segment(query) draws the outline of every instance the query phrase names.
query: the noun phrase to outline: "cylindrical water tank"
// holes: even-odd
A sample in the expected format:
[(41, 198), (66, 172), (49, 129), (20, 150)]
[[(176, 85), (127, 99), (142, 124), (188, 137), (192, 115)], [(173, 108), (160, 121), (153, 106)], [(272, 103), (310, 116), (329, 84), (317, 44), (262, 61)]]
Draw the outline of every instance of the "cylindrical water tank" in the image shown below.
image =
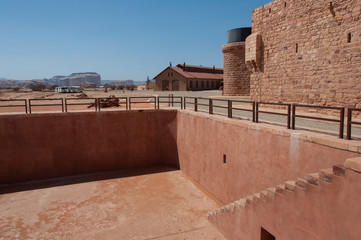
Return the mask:
[(250, 27), (246, 27), (248, 28), (238, 28), (227, 31), (227, 44), (229, 43), (240, 42), (244, 42), (247, 37), (252, 33), (252, 28)]

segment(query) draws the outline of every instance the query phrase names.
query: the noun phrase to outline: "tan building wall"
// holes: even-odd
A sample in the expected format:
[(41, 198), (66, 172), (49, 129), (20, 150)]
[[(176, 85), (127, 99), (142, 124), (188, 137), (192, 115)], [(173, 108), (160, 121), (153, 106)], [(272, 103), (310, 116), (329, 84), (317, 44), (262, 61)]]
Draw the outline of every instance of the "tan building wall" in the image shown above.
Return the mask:
[(229, 95), (227, 96), (237, 95), (248, 96), (250, 93), (250, 73), (245, 62), (245, 42), (238, 42), (236, 43), (230, 43), (223, 46), (222, 50), (224, 54), (224, 82), (223, 95)]
[[(219, 89), (221, 84), (221, 80), (209, 79), (190, 79), (185, 77), (174, 70), (170, 68), (160, 74), (156, 78), (156, 87), (153, 89), (156, 91), (183, 91), (202, 90)], [(177, 84), (180, 84), (178, 89)]]
[[(261, 101), (310, 104), (331, 106), (356, 107), (361, 108), (361, 1), (357, 0), (318, 1), (312, 0), (298, 1), (294, 0), (290, 1), (277, 0), (253, 11), (252, 24), (252, 35), (248, 37), (252, 40), (252, 44), (246, 44), (246, 58), (252, 71), (250, 91), (252, 100)], [(257, 42), (256, 34), (261, 35), (261, 42)]]

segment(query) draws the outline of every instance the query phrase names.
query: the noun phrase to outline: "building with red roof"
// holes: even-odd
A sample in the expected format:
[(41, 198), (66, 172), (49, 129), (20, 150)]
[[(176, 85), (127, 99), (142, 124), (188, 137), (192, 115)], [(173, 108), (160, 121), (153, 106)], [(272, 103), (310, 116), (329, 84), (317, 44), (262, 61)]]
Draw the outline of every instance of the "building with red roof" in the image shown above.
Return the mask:
[(183, 64), (179, 64), (175, 67), (169, 66), (155, 77), (155, 91), (183, 91), (206, 90), (219, 89), (223, 80), (223, 69), (221, 68), (198, 66), (189, 65)]

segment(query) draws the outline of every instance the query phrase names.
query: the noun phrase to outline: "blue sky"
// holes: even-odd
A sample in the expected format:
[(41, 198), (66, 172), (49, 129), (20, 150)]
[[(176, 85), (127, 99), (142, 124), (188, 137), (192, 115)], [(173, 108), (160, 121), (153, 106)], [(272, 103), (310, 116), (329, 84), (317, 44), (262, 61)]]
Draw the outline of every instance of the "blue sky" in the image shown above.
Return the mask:
[(147, 76), (154, 77), (172, 62), (174, 65), (185, 62), (189, 64), (196, 65), (223, 67), (223, 55), (220, 47), (226, 43), (227, 31), (234, 28), (251, 26), (251, 11), (271, 1), (269, 0), (236, 1), (191, 0), (174, 1), (170, 0), (131, 0), (127, 1), (119, 0), (0, 0), (0, 78), (4, 78), (21, 80), (47, 78), (57, 75), (68, 75), (74, 72), (97, 72), (101, 75), (103, 80), (121, 80), (132, 79), (136, 81), (145, 81)]

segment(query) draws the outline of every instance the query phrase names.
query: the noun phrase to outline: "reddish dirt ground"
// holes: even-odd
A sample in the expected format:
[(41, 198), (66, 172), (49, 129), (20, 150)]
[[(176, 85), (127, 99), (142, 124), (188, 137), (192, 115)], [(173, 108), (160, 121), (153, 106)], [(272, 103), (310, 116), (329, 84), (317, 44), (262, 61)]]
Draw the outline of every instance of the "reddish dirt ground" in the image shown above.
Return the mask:
[(143, 170), (132, 170), (118, 174), (116, 177), (109, 175), (102, 175), (102, 179), (91, 177), (74, 178), (62, 179), (52, 183), (37, 182), (38, 186), (31, 184), (26, 187), (32, 186), (33, 190), (28, 190), (13, 186), (0, 189), (4, 192), (9, 192), (0, 195), (0, 239), (153, 239), (226, 239), (205, 219), (205, 214), (219, 206), (198, 188), (179, 170), (160, 168)]

